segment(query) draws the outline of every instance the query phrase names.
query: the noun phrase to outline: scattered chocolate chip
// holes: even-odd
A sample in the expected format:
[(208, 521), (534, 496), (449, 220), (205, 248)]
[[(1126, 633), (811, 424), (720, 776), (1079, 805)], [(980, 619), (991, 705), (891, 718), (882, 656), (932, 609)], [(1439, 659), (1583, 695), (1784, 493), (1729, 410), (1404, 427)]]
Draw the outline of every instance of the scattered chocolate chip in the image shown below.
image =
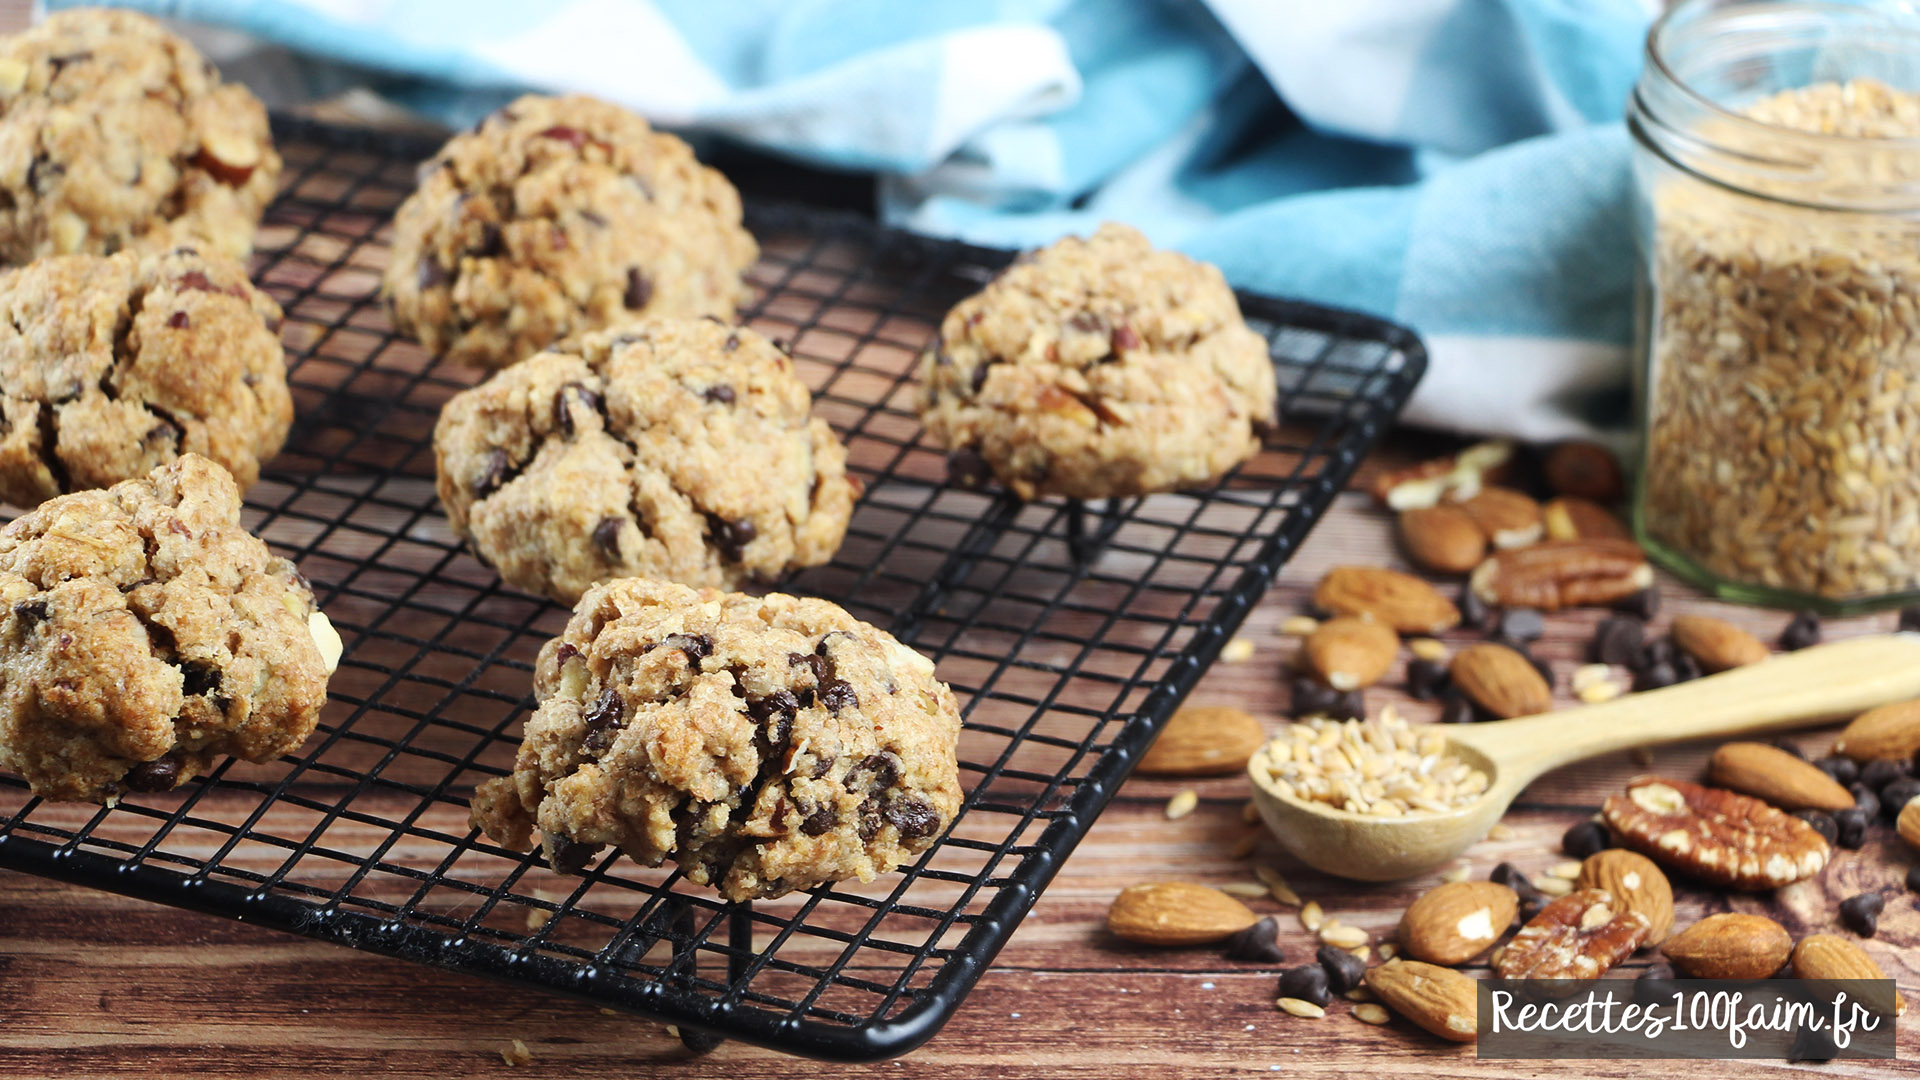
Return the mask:
[(1794, 815), (1807, 823), (1831, 845), (1838, 842), (1838, 827), (1832, 814), (1814, 809), (1797, 810)]
[(1610, 616), (1599, 621), (1589, 652), (1590, 659), (1595, 662), (1630, 667), (1635, 667), (1644, 642), (1644, 624), (1630, 617)]
[(1631, 614), (1643, 620), (1651, 620), (1657, 615), (1660, 608), (1660, 595), (1657, 588), (1647, 588), (1634, 593), (1614, 605), (1616, 610)]
[(1920, 604), (1901, 609), (1898, 616), (1897, 629), (1901, 631), (1920, 631)]
[(1796, 651), (1818, 643), (1822, 640), (1821, 624), (1816, 613), (1803, 610), (1795, 615), (1784, 627), (1778, 639), (1779, 647), (1786, 651)]
[(1839, 1052), (1833, 1037), (1828, 1031), (1806, 1025), (1796, 1027), (1792, 1041), (1787, 1051), (1785, 1060), (1792, 1064), (1807, 1063), (1821, 1063), (1831, 1061)]
[(1323, 943), (1316, 951), (1316, 959), (1324, 970), (1327, 977), (1329, 989), (1332, 993), (1344, 994), (1361, 984), (1366, 970), (1365, 962), (1347, 950)]
[(1564, 833), (1561, 842), (1562, 850), (1571, 858), (1583, 860), (1612, 846), (1611, 837), (1607, 829), (1599, 823), (1589, 820), (1574, 825)]
[(220, 669), (215, 665), (202, 661), (187, 661), (180, 665), (183, 677), (183, 694), (190, 697), (205, 695), (219, 688), (222, 677)]
[(174, 329), (184, 329), (190, 327), (190, 317), (186, 311), (182, 310), (173, 312), (168, 318), (166, 323), (167, 327)]
[(478, 242), (469, 252), (476, 257), (485, 258), (498, 257), (506, 252), (502, 230), (496, 224), (488, 223), (482, 226)]
[(1772, 741), (1771, 745), (1801, 760), (1806, 760), (1806, 753), (1797, 743), (1786, 737), (1781, 737)]
[(978, 396), (982, 390), (987, 380), (992, 361), (985, 361), (975, 366), (970, 376), (969, 383), (971, 395)]
[(601, 849), (600, 845), (583, 843), (564, 837), (552, 837), (551, 844), (550, 864), (555, 871), (562, 873), (579, 873)]
[(1502, 613), (1499, 623), (1499, 634), (1514, 641), (1529, 643), (1537, 640), (1544, 634), (1545, 624), (1541, 611), (1529, 608), (1509, 608)]
[(1437, 722), (1453, 724), (1477, 722), (1483, 718), (1475, 705), (1462, 695), (1457, 694), (1448, 697), (1444, 702)]
[(857, 707), (859, 703), (856, 693), (847, 681), (835, 678), (823, 681), (819, 690), (820, 701), (834, 713), (838, 713), (845, 709)]
[(1862, 766), (1859, 773), (1859, 782), (1877, 791), (1911, 773), (1907, 763), (1890, 759), (1875, 759)]
[(983, 489), (993, 477), (991, 468), (977, 450), (969, 446), (962, 446), (950, 452), (947, 457), (948, 482), (957, 487), (974, 490)]
[(733, 387), (726, 385), (715, 385), (704, 390), (702, 396), (707, 402), (722, 404), (733, 404), (736, 399), (736, 393)]
[(504, 449), (494, 448), (489, 454), (480, 474), (473, 483), (473, 492), (476, 499), (485, 498), (495, 492), (505, 482), (511, 463), (509, 456)]
[(539, 133), (540, 137), (553, 139), (568, 144), (577, 150), (583, 147), (589, 140), (589, 136), (579, 129), (563, 125), (554, 125), (543, 130)]
[(1469, 627), (1485, 627), (1491, 614), (1489, 607), (1470, 586), (1466, 585), (1461, 588), (1457, 607), (1461, 614), (1462, 625)]
[(1642, 974), (1638, 976), (1636, 981), (1646, 982), (1659, 981), (1672, 981), (1675, 977), (1675, 972), (1669, 963), (1659, 962), (1650, 965)]
[(1848, 787), (1855, 800), (1855, 806), (1863, 812), (1870, 819), (1879, 815), (1881, 811), (1881, 801), (1876, 791), (1871, 787), (1863, 783), (1856, 783)]
[(137, 764), (125, 775), (122, 782), (128, 790), (136, 792), (153, 793), (169, 791), (176, 786), (180, 778), (180, 762), (170, 756), (156, 760)]
[(1366, 718), (1366, 710), (1363, 691), (1357, 688), (1340, 694), (1332, 707), (1328, 712), (1328, 716), (1333, 719), (1355, 719), (1362, 720)]
[(1654, 690), (1674, 685), (1680, 680), (1672, 664), (1662, 662), (1649, 665), (1636, 673), (1632, 687), (1636, 692)]
[(1689, 654), (1682, 652), (1676, 655), (1673, 665), (1677, 681), (1684, 682), (1691, 681), (1702, 677), (1704, 673), (1697, 660)]
[(831, 805), (822, 805), (809, 813), (802, 822), (800, 831), (809, 836), (820, 836), (834, 827), (839, 821), (838, 809)]
[(629, 268), (623, 301), (627, 309), (637, 311), (646, 307), (653, 296), (654, 288), (650, 279), (639, 267)]
[(1536, 656), (1523, 652), (1529, 662), (1540, 674), (1551, 692), (1556, 683), (1556, 676), (1549, 661), (1544, 658)]
[(1838, 906), (1840, 920), (1846, 927), (1861, 937), (1873, 937), (1877, 931), (1877, 920), (1885, 905), (1885, 899), (1878, 892), (1864, 892), (1842, 901)]
[(592, 532), (592, 544), (608, 562), (618, 562), (620, 558), (620, 536), (624, 522), (621, 518), (610, 516), (600, 520)]
[(1425, 701), (1437, 700), (1450, 682), (1449, 668), (1444, 662), (1415, 657), (1408, 661), (1406, 668), (1406, 687), (1408, 694), (1416, 700)]
[(1295, 967), (1283, 974), (1279, 982), (1278, 996), (1300, 999), (1324, 1008), (1332, 1000), (1327, 970), (1317, 963)]
[(883, 820), (895, 827), (901, 840), (918, 839), (933, 835), (940, 830), (942, 823), (939, 815), (930, 804), (916, 797), (903, 795), (887, 801), (882, 811)]
[(1869, 818), (1868, 814), (1858, 808), (1850, 808), (1835, 812), (1833, 816), (1836, 826), (1837, 834), (1836, 841), (1840, 847), (1851, 850), (1860, 848), (1864, 842)]
[(731, 562), (739, 562), (742, 558), (745, 546), (757, 537), (757, 529), (751, 520), (743, 519), (728, 521), (708, 512), (706, 516), (709, 526), (709, 538), (724, 559)]
[(29, 633), (39, 625), (48, 620), (50, 614), (49, 607), (43, 598), (30, 598), (16, 603), (13, 607), (13, 614), (23, 634)]
[(669, 634), (663, 643), (665, 647), (678, 649), (684, 653), (689, 663), (696, 666), (711, 653), (714, 644), (712, 639), (704, 635), (695, 635), (680, 633)]
[(1814, 761), (1815, 766), (1843, 786), (1850, 786), (1859, 778), (1858, 765), (1852, 759), (1837, 755), (1833, 755)]
[(624, 708), (616, 691), (610, 687), (605, 689), (583, 715), (583, 726), (585, 733), (582, 746), (590, 753), (599, 754), (612, 747), (624, 718)]
[(1278, 920), (1272, 916), (1267, 916), (1226, 939), (1224, 954), (1227, 959), (1236, 961), (1267, 964), (1278, 963), (1284, 959), (1284, 952), (1277, 946)]
[(1307, 676), (1296, 676), (1292, 681), (1291, 715), (1297, 718), (1313, 714), (1330, 712), (1336, 705), (1341, 693), (1317, 679)]
[(1904, 777), (1889, 784), (1880, 790), (1881, 816), (1890, 823), (1895, 821), (1903, 808), (1916, 797), (1920, 797), (1920, 779)]

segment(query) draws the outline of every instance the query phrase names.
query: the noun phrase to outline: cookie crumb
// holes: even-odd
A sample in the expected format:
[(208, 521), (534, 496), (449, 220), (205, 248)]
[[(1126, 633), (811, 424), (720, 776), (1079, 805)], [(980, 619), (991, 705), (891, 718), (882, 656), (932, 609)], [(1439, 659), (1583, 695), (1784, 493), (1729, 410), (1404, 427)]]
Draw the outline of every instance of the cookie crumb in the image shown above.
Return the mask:
[(533, 1056), (527, 1045), (521, 1039), (515, 1038), (507, 1045), (502, 1047), (499, 1052), (504, 1063), (510, 1067), (516, 1067), (528, 1065), (532, 1062)]

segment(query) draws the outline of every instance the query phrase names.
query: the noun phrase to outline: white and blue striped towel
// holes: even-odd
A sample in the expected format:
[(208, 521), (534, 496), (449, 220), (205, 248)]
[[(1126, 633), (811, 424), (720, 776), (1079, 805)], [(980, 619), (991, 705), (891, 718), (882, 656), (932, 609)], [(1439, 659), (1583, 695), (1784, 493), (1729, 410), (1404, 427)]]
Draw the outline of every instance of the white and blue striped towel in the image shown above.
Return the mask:
[(1427, 425), (1545, 439), (1619, 426), (1625, 421), (1632, 268), (1623, 113), (1653, 0), (920, 0), (132, 0), (126, 6), (248, 34), (302, 56), (293, 80), (316, 92), (353, 81), (458, 126), (525, 89), (586, 92), (625, 104), (667, 127), (718, 132), (816, 164), (880, 172), (884, 216), (910, 228), (1004, 246), (1030, 246), (1114, 217), (1220, 266), (1242, 286), (1374, 312), (1412, 325), (1427, 338), (1435, 363), (1408, 416)]

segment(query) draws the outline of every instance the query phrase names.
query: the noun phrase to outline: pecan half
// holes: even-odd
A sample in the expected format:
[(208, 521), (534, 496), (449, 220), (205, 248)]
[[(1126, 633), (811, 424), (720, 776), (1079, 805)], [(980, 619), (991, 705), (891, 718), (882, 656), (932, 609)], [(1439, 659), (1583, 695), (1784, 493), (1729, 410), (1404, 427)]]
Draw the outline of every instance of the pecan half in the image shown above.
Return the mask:
[(1832, 849), (1811, 825), (1749, 796), (1684, 781), (1655, 777), (1638, 777), (1629, 783), (1626, 794), (1607, 798), (1602, 816), (1627, 845), (1669, 868), (1724, 887), (1754, 890), (1771, 889), (1811, 877), (1826, 865)]
[(1486, 604), (1504, 607), (1527, 607), (1549, 612), (1569, 607), (1607, 605), (1652, 585), (1653, 572), (1638, 544), (1626, 540), (1578, 539), (1545, 541), (1526, 547), (1498, 551), (1473, 571), (1469, 581), (1472, 592)]
[(1581, 888), (1548, 904), (1516, 934), (1499, 954), (1494, 968), (1501, 977), (1517, 979), (1594, 979), (1627, 957), (1647, 939), (1649, 924), (1646, 915), (1617, 902), (1613, 895), (1603, 888)]

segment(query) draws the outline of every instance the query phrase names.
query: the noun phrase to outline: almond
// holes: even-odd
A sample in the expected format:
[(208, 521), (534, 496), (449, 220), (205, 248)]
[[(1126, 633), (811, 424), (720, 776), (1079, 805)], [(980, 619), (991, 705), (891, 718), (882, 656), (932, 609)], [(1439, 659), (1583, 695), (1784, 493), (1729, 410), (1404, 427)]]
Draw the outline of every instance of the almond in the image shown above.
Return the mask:
[(1600, 504), (1574, 496), (1559, 496), (1544, 504), (1541, 513), (1546, 538), (1559, 540), (1582, 539), (1606, 539), (1631, 540), (1631, 532), (1623, 521)]
[(1386, 1006), (1432, 1034), (1456, 1042), (1471, 1042), (1477, 1039), (1477, 989), (1475, 980), (1452, 969), (1418, 961), (1396, 959), (1367, 970), (1364, 983)]
[(1458, 624), (1460, 615), (1455, 605), (1424, 580), (1404, 573), (1376, 567), (1342, 566), (1329, 570), (1316, 587), (1313, 600), (1321, 609), (1339, 615), (1368, 616), (1401, 633), (1439, 633)]
[(1335, 690), (1346, 691), (1373, 685), (1388, 672), (1398, 651), (1399, 640), (1396, 634), (1383, 624), (1364, 617), (1340, 616), (1324, 622), (1306, 641), (1305, 648), (1310, 666)]
[(1775, 746), (1752, 742), (1735, 742), (1722, 745), (1713, 754), (1709, 763), (1709, 783), (1753, 796), (1784, 810), (1817, 809), (1831, 811), (1850, 808), (1856, 804), (1852, 794), (1823, 771), (1802, 759)]
[(1671, 628), (1674, 644), (1698, 661), (1707, 672), (1718, 672), (1763, 661), (1770, 655), (1767, 647), (1754, 635), (1724, 620), (1709, 616), (1683, 613), (1674, 617)]
[(1135, 769), (1140, 774), (1168, 776), (1223, 775), (1243, 771), (1250, 756), (1267, 741), (1264, 729), (1256, 718), (1241, 709), (1225, 706), (1189, 706), (1176, 711)]
[(1540, 506), (1535, 500), (1521, 492), (1501, 487), (1485, 487), (1476, 495), (1459, 503), (1471, 516), (1493, 546), (1498, 549), (1518, 548), (1533, 544), (1541, 538), (1543, 531)]
[(1833, 744), (1833, 752), (1861, 761), (1880, 759), (1909, 760), (1920, 748), (1920, 699), (1881, 706), (1860, 715), (1843, 729)]
[(1596, 443), (1581, 441), (1568, 441), (1557, 445), (1547, 453), (1541, 469), (1548, 486), (1558, 494), (1576, 496), (1602, 503), (1618, 502), (1625, 494), (1624, 474), (1616, 457), (1606, 448)]
[(1258, 922), (1257, 916), (1240, 901), (1212, 887), (1183, 882), (1134, 885), (1122, 891), (1114, 900), (1108, 914), (1108, 928), (1123, 940), (1152, 945), (1196, 945), (1220, 941)]
[(1479, 643), (1466, 647), (1455, 654), (1450, 666), (1453, 683), (1469, 698), (1496, 716), (1510, 718), (1546, 712), (1552, 707), (1551, 690), (1546, 681), (1528, 659), (1510, 647), (1494, 643)]
[[(1884, 980), (1888, 977), (1876, 962), (1856, 943), (1846, 938), (1831, 934), (1814, 934), (1805, 938), (1796, 945), (1792, 953), (1793, 972), (1797, 978), (1809, 980)], [(1896, 1015), (1905, 1013), (1905, 1001), (1896, 991), (1894, 998)]]
[(1653, 572), (1639, 546), (1628, 540), (1583, 539), (1575, 540), (1548, 540), (1523, 548), (1498, 551), (1470, 574), (1469, 587), (1487, 604), (1502, 607), (1529, 607), (1549, 612), (1569, 607), (1608, 605), (1654, 584)]
[(1920, 852), (1920, 796), (1908, 801), (1900, 810), (1896, 822), (1896, 830), (1901, 839), (1916, 852)]
[(1465, 963), (1490, 948), (1509, 927), (1518, 912), (1518, 896), (1510, 887), (1489, 881), (1462, 881), (1438, 886), (1418, 898), (1405, 911), (1395, 934), (1411, 958), (1448, 966)]
[(1401, 540), (1410, 558), (1421, 567), (1435, 573), (1462, 574), (1470, 572), (1484, 559), (1487, 547), (1486, 536), (1471, 514), (1457, 504), (1443, 503), (1435, 506), (1411, 509), (1401, 513), (1398, 523)]
[(1670, 934), (1675, 916), (1672, 888), (1668, 879), (1655, 863), (1640, 854), (1623, 849), (1609, 849), (1588, 857), (1582, 864), (1574, 882), (1576, 889), (1602, 889), (1610, 893), (1621, 906), (1644, 916), (1648, 922), (1647, 945), (1658, 945)]
[(1724, 913), (1705, 917), (1667, 940), (1661, 950), (1684, 975), (1704, 979), (1765, 979), (1774, 974), (1786, 962), (1794, 944), (1787, 931), (1775, 921), (1762, 916), (1740, 913)]

